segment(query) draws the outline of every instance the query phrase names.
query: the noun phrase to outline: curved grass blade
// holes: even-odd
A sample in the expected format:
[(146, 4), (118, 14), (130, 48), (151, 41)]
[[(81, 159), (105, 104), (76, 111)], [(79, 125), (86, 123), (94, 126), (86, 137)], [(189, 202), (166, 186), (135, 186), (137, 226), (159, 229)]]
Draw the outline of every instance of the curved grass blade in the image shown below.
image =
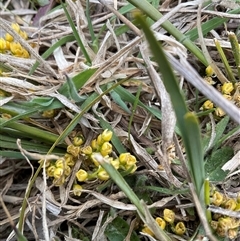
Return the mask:
[(62, 2), (61, 0), (61, 3), (67, 18), (70, 25), (73, 31), (74, 36), (80, 48), (88, 63), (91, 65), (92, 62), (87, 52), (86, 48), (85, 48), (81, 39), (74, 24), (72, 19), (71, 18), (71, 17), (68, 12), (65, 6)]
[(150, 48), (153, 54), (161, 72), (164, 84), (170, 96), (173, 107), (176, 114), (178, 126), (180, 130), (186, 151), (188, 159), (188, 164), (197, 193), (200, 198), (201, 190), (202, 190), (205, 177), (204, 171), (203, 154), (202, 146), (201, 142), (199, 126), (196, 118), (194, 114), (188, 112), (183, 96), (180, 91), (176, 78), (170, 65), (164, 53), (160, 43), (156, 40), (152, 32), (144, 20), (140, 15), (136, 15), (136, 18), (143, 30), (147, 40), (149, 42)]

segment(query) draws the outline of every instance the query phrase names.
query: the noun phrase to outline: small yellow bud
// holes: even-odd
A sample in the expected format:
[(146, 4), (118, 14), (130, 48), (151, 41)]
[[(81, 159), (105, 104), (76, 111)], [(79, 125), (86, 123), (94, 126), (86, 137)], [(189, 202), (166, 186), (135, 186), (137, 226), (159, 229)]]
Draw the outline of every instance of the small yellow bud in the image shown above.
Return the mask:
[(135, 164), (136, 164), (137, 161), (135, 156), (131, 155), (129, 155), (129, 159), (128, 157), (126, 164), (127, 166), (131, 166)]
[(112, 145), (108, 142), (104, 142), (102, 146), (101, 147), (100, 152), (104, 157), (108, 155), (112, 152)]
[(231, 198), (229, 199), (228, 199), (224, 205), (225, 208), (229, 210), (233, 210), (232, 211), (236, 208), (237, 204), (235, 200)]
[(92, 148), (91, 146), (88, 146), (81, 148), (81, 153), (85, 155), (91, 155), (93, 153)]
[(220, 206), (222, 204), (223, 200), (223, 194), (217, 191), (214, 192), (214, 193), (211, 201), (213, 205), (218, 206)]
[(119, 159), (114, 159), (116, 160), (110, 160), (110, 162), (114, 167), (116, 170), (119, 169), (120, 164)]
[(142, 232), (148, 234), (152, 236), (154, 236), (154, 234), (150, 228), (146, 226), (142, 229)]
[(213, 68), (209, 65), (206, 69), (205, 71), (207, 76), (213, 76), (214, 75), (214, 71)]
[(111, 131), (107, 129), (105, 129), (102, 134), (101, 136), (103, 141), (105, 142), (109, 142), (111, 139), (113, 134), (112, 131)]
[(77, 184), (74, 184), (73, 187), (73, 192), (75, 196), (80, 196), (82, 192), (82, 188), (83, 189), (81, 185)]
[(157, 223), (159, 226), (160, 227), (162, 228), (160, 229), (165, 229), (166, 225), (166, 224), (165, 220), (159, 217), (158, 217), (155, 219)]
[(63, 168), (55, 168), (53, 175), (55, 179), (58, 179), (62, 176), (64, 172)]
[(207, 102), (206, 100), (202, 106), (203, 109), (206, 110), (212, 109), (214, 106), (213, 102), (212, 102), (209, 100), (207, 100)]
[(75, 146), (79, 146), (83, 144), (84, 143), (84, 139), (83, 135), (77, 135), (79, 136), (75, 136), (73, 139), (73, 143)]
[(105, 181), (109, 179), (110, 178), (108, 174), (105, 170), (100, 170), (102, 171), (99, 171), (97, 175), (99, 180)]
[(1, 116), (3, 119), (10, 120), (12, 117), (10, 114), (6, 113), (2, 113)]
[(225, 232), (229, 229), (232, 228), (234, 220), (233, 218), (229, 217), (221, 217), (223, 218), (219, 218), (218, 221), (218, 228), (220, 227), (222, 231), (223, 229)]
[(90, 158), (91, 158), (92, 161), (96, 167), (99, 167), (100, 166), (99, 162), (95, 159), (94, 154), (96, 153), (92, 153)]
[(28, 38), (28, 36), (26, 32), (24, 31), (20, 31), (19, 34), (24, 40), (27, 40)]
[(238, 234), (238, 228), (234, 228), (236, 229), (229, 229), (228, 232), (227, 237), (232, 240), (236, 238)]
[(47, 168), (47, 172), (46, 172), (48, 177), (53, 177), (54, 175), (54, 174), (56, 167), (53, 165), (52, 165)]
[(174, 230), (174, 232), (178, 235), (182, 235), (186, 232), (186, 228), (183, 222), (178, 222), (175, 227)]
[(67, 152), (64, 156), (66, 165), (71, 167), (75, 165), (75, 162), (72, 155), (68, 153)]
[(64, 169), (64, 173), (65, 177), (66, 177), (70, 175), (72, 170), (69, 166), (65, 166)]
[(97, 140), (95, 139), (91, 141), (91, 146), (94, 151), (98, 150), (99, 146), (98, 147)]
[(223, 117), (226, 113), (220, 108), (218, 106), (215, 110), (215, 112), (216, 116), (221, 117)]
[(221, 88), (221, 92), (224, 94), (230, 94), (233, 90), (234, 89), (233, 84), (229, 82), (230, 83), (225, 82), (222, 86)]
[(23, 53), (23, 49), (20, 43), (12, 42), (10, 44), (10, 50), (12, 54), (18, 57), (21, 57)]
[(82, 169), (80, 169), (75, 175), (78, 181), (81, 182), (85, 181), (88, 177), (88, 173), (84, 170)]
[(55, 166), (58, 168), (62, 168), (63, 170), (65, 164), (63, 159), (59, 159), (55, 162)]
[(53, 180), (53, 184), (56, 186), (60, 186), (64, 184), (65, 182), (65, 177), (63, 176), (60, 178), (56, 178)]
[(216, 221), (212, 220), (211, 222), (211, 226), (213, 230), (217, 230), (218, 226), (218, 221)]
[(5, 36), (5, 40), (11, 42), (14, 40), (13, 36), (8, 33), (6, 33)]
[(29, 58), (30, 57), (29, 52), (25, 49), (23, 47), (22, 52), (22, 56), (20, 57), (25, 58)]
[(119, 157), (119, 160), (121, 165), (125, 165), (129, 159), (131, 155), (130, 153), (121, 153)]
[(175, 218), (175, 214), (172, 210), (168, 209), (164, 209), (163, 213), (164, 217), (163, 217), (165, 221), (171, 224), (174, 222)]
[(55, 113), (55, 110), (45, 110), (44, 112), (43, 110), (42, 117), (46, 118), (50, 118), (54, 117)]
[(79, 155), (80, 151), (80, 147), (79, 146), (69, 145), (67, 148), (67, 152), (71, 154), (72, 156), (77, 157)]
[(2, 38), (0, 38), (0, 52), (2, 50), (6, 50), (6, 41)]
[(135, 172), (137, 169), (137, 168), (136, 164), (135, 164), (128, 166), (129, 165), (125, 165), (124, 169), (125, 167), (125, 170), (127, 170), (131, 169), (131, 173), (130, 171), (131, 174)]
[(12, 29), (16, 31), (18, 34), (20, 31), (20, 26), (16, 23), (12, 23), (11, 25)]

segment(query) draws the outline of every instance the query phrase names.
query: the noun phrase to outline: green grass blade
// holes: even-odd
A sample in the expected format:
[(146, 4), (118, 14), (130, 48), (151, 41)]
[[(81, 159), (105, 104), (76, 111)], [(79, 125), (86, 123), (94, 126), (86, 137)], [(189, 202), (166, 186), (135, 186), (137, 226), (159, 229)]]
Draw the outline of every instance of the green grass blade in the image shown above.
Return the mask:
[(190, 170), (195, 187), (199, 197), (202, 189), (205, 176), (204, 172), (203, 153), (200, 135), (200, 132), (198, 124), (197, 119), (194, 115), (188, 112), (183, 96), (180, 91), (176, 78), (170, 65), (164, 53), (160, 43), (156, 40), (152, 32), (144, 20), (140, 15), (137, 15), (136, 18), (141, 25), (152, 52), (162, 74), (162, 78), (167, 91), (170, 95), (171, 100), (174, 110), (176, 114), (178, 126), (181, 132), (183, 141), (185, 146)]
[[(224, 18), (216, 17), (202, 24), (202, 32), (204, 36), (212, 30), (226, 22), (228, 19), (229, 18)], [(192, 40), (190, 41), (194, 41), (198, 39), (198, 32), (197, 28), (195, 28), (184, 34)], [(230, 14), (236, 14), (240, 13), (240, 8), (236, 9), (235, 9), (228, 12)]]
[(64, 4), (61, 2), (63, 8), (66, 15), (68, 21), (73, 31), (73, 34), (80, 48), (88, 63), (91, 65), (92, 62), (82, 41), (79, 35), (72, 19), (71, 18), (71, 17), (68, 12)]
[[(75, 37), (72, 35), (68, 35), (70, 36), (66, 36), (61, 39), (55, 43), (42, 54), (41, 56), (44, 60), (50, 56), (54, 51), (54, 50), (68, 42), (75, 40)], [(36, 62), (33, 66), (28, 74), (29, 76), (32, 75), (39, 65), (40, 64), (37, 60)]]
[[(192, 53), (206, 66), (208, 66), (208, 62), (204, 56), (201, 50), (186, 36), (177, 29), (171, 22), (167, 20), (161, 25), (166, 31), (172, 35), (181, 43)], [(136, 0), (127, 0), (133, 5), (138, 8), (149, 17), (156, 21), (160, 19), (163, 15), (154, 7), (148, 2), (145, 0), (140, 0), (142, 1)]]

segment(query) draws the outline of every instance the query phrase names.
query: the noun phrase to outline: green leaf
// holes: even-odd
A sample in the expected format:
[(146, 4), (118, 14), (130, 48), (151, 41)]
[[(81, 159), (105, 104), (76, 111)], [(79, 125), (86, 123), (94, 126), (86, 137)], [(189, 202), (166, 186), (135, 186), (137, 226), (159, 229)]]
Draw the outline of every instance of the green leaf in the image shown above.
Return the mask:
[[(106, 228), (104, 233), (108, 239), (110, 241), (124, 241), (128, 233), (130, 227), (128, 223), (126, 221), (119, 217), (116, 217)], [(140, 241), (140, 240), (134, 231), (131, 236), (130, 241)]]
[(210, 181), (223, 181), (226, 176), (228, 173), (229, 172), (225, 172), (221, 169), (223, 165), (233, 157), (234, 153), (232, 148), (228, 147), (221, 147), (223, 148), (219, 149), (212, 154), (206, 161), (205, 166), (205, 170), (208, 176)]

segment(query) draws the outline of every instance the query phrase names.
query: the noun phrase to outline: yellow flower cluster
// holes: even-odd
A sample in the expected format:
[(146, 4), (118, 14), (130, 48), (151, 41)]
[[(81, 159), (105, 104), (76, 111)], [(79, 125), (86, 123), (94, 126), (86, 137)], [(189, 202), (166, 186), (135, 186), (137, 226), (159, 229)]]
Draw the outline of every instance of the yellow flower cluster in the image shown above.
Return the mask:
[[(75, 174), (77, 182), (84, 182), (88, 180), (97, 179), (104, 181), (108, 180), (110, 178), (108, 174), (102, 166), (98, 162), (94, 157), (94, 153), (99, 153), (113, 165), (116, 170), (120, 169), (126, 171), (130, 173), (134, 173), (137, 168), (136, 163), (137, 161), (135, 157), (129, 153), (122, 153), (119, 157), (115, 158), (111, 157), (112, 150), (112, 146), (110, 142), (112, 137), (112, 132), (106, 129), (102, 134), (98, 135), (96, 139), (92, 140), (90, 145), (83, 147), (69, 146), (67, 151), (74, 155), (79, 154), (84, 157), (83, 168), (79, 169), (77, 173)], [(72, 188), (81, 189), (78, 184)], [(82, 193), (78, 192), (78, 196)]]
[(46, 173), (48, 177), (52, 177), (54, 185), (59, 186), (65, 183), (67, 177), (71, 174), (72, 168), (80, 155), (84, 157), (84, 160), (80, 169), (75, 173), (76, 180), (73, 186), (73, 190), (74, 194), (80, 196), (82, 188), (80, 184), (78, 184), (89, 180), (98, 179), (104, 181), (110, 178), (108, 174), (102, 166), (93, 157), (95, 153), (99, 153), (113, 165), (116, 169), (120, 169), (129, 173), (134, 173), (137, 168), (136, 163), (137, 161), (135, 157), (129, 153), (122, 153), (119, 157), (115, 158), (111, 157), (112, 150), (112, 146), (110, 143), (112, 136), (112, 132), (106, 129), (96, 139), (92, 140), (89, 146), (82, 147), (83, 142), (84, 144), (84, 139), (82, 135), (77, 135), (73, 137), (72, 142), (74, 144), (67, 146), (67, 153), (61, 158), (55, 161), (48, 161), (45, 165), (46, 169)]
[[(211, 226), (220, 237), (226, 237), (230, 239), (233, 239), (237, 237), (239, 226), (240, 228), (240, 220), (235, 218), (215, 213), (213, 216), (213, 220), (211, 222)], [(211, 198), (211, 204), (222, 207), (223, 208), (232, 211), (240, 211), (240, 197), (236, 198), (236, 199), (228, 197), (228, 196), (217, 191), (214, 191)]]
[[(158, 216), (155, 220), (160, 228), (164, 230), (168, 225), (174, 233), (178, 235), (182, 235), (186, 232), (186, 228), (183, 222), (177, 222), (175, 226), (174, 224), (175, 218), (175, 214), (172, 210), (168, 209), (164, 209), (163, 214), (163, 218), (159, 217)], [(154, 237), (154, 234), (152, 230), (146, 225), (145, 224), (142, 230), (143, 233), (146, 233)]]
[[(15, 41), (14, 40), (13, 36), (8, 33), (6, 33), (4, 38), (0, 38), (0, 53), (9, 54), (11, 54), (17, 57), (27, 58), (31, 57), (30, 56), (28, 52), (25, 48), (23, 48), (21, 44)], [(24, 39), (26, 40), (28, 37), (26, 32), (21, 30), (19, 25), (16, 23), (12, 23), (11, 28), (17, 33)]]
[[(219, 90), (224, 97), (225, 98), (231, 101), (238, 106), (240, 106), (240, 85), (238, 84), (234, 84), (230, 82), (227, 82), (225, 83), (219, 87)], [(225, 114), (225, 113), (221, 108), (217, 107), (215, 107), (212, 101), (208, 100), (206, 100), (200, 109), (203, 110), (209, 110), (215, 108), (215, 115), (219, 117), (223, 117)], [(212, 78), (208, 77), (207, 76), (206, 81), (210, 84), (214, 84), (214, 82), (208, 80)], [(210, 71), (209, 69), (208, 71)]]

